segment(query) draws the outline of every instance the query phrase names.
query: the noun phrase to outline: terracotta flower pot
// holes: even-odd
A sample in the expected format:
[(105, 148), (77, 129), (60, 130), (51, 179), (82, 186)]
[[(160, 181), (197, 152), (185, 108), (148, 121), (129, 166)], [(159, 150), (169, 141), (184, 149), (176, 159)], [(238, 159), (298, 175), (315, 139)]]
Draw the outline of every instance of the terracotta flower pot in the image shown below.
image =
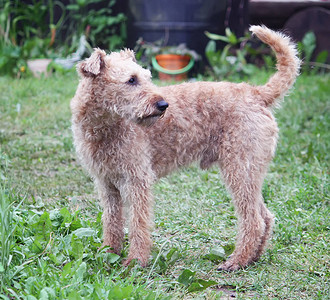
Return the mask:
[(159, 73), (159, 80), (170, 80), (181, 81), (187, 79), (187, 74), (189, 70), (193, 65), (193, 59), (188, 55), (166, 54), (160, 54), (155, 57), (156, 62), (153, 60), (153, 65)]

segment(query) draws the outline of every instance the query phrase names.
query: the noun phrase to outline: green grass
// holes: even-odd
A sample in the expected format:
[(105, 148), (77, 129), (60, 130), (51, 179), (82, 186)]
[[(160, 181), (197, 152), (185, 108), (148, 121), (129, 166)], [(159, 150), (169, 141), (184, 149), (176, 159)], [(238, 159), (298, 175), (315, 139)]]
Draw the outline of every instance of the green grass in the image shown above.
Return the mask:
[[(293, 91), (276, 113), (280, 129), (280, 137), (276, 156), (271, 166), (264, 185), (263, 194), (266, 203), (276, 216), (274, 235), (270, 246), (259, 262), (237, 272), (229, 273), (216, 271), (216, 266), (230, 251), (235, 242), (236, 230), (236, 220), (230, 198), (221, 181), (217, 169), (203, 171), (193, 166), (161, 180), (154, 188), (155, 200), (155, 228), (153, 232), (154, 247), (149, 267), (142, 269), (136, 264), (125, 270), (120, 263), (127, 253), (127, 244), (121, 257), (99, 250), (102, 236), (100, 219), (101, 211), (97, 201), (92, 182), (77, 163), (71, 138), (69, 101), (74, 94), (78, 79), (74, 73), (37, 80), (33, 78), (21, 80), (0, 77), (0, 198), (1, 202), (0, 239), (0, 299), (177, 299), (226, 299), (232, 295), (239, 299), (329, 299), (329, 190), (330, 132), (330, 76), (300, 76)], [(264, 83), (270, 74), (260, 72), (249, 79), (254, 83)]]

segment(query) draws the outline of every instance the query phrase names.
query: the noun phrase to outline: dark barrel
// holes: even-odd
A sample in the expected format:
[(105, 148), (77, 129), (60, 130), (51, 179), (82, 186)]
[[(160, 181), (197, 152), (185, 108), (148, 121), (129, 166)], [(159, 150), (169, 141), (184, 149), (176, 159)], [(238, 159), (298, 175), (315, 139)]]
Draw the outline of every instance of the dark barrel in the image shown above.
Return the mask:
[(215, 33), (224, 34), (224, 23), (226, 11), (226, 0), (129, 0), (128, 5), (128, 46), (133, 48), (138, 38), (142, 37), (146, 42), (153, 42), (160, 39), (164, 40), (166, 45), (176, 45), (184, 42), (190, 48), (197, 51), (198, 53), (203, 54), (208, 40), (204, 33), (205, 30)]

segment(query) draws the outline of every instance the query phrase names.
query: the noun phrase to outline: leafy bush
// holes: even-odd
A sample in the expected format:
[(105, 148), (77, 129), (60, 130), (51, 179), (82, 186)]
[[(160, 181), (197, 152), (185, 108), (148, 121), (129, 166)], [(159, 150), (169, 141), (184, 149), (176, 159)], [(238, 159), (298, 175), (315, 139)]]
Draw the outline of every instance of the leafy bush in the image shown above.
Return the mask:
[[(70, 0), (70, 3), (65, 7), (61, 1), (45, 0), (37, 0), (30, 2), (15, 0), (0, 0), (0, 75), (8, 74), (20, 77), (25, 74), (27, 67), (26, 60), (33, 58), (49, 58), (62, 57), (76, 51), (79, 44), (80, 37), (85, 34), (88, 38), (93, 47), (100, 47), (110, 49), (114, 49), (122, 46), (126, 37), (125, 22), (125, 16), (120, 13), (115, 15), (113, 11), (113, 7), (116, 1), (96, 0)], [(57, 18), (55, 15), (55, 10), (57, 13)]]
[(67, 35), (65, 41), (67, 42), (78, 39), (83, 34), (87, 35), (93, 47), (98, 47), (113, 50), (122, 47), (126, 37), (126, 28), (125, 23), (126, 19), (125, 15), (121, 13), (114, 15), (113, 7), (117, 1), (115, 0), (106, 1), (108, 0), (70, 0), (69, 4), (66, 8), (68, 12), (64, 23), (64, 27)]
[[(258, 65), (262, 65), (268, 68), (274, 66), (274, 58), (269, 49), (265, 50), (267, 46), (264, 43), (257, 47), (252, 44), (251, 36), (248, 33), (245, 37), (237, 38), (235, 35), (228, 27), (225, 31), (226, 35), (223, 36), (207, 32), (205, 33), (210, 39), (205, 50), (205, 54), (212, 69), (213, 74), (216, 78), (233, 77), (231, 78), (242, 77), (245, 75), (250, 75), (256, 71)], [(323, 69), (330, 69), (329, 65), (325, 64), (328, 56), (328, 52), (324, 50), (317, 55), (314, 62), (312, 62), (312, 56), (316, 47), (316, 35), (312, 32), (307, 32), (301, 42), (298, 42), (298, 49), (303, 57), (303, 64), (302, 71), (311, 74), (315, 74)], [(220, 41), (226, 43), (222, 50), (217, 50), (217, 46), (215, 41)]]
[(315, 74), (321, 69), (326, 67), (329, 69), (330, 67), (324, 64), (327, 60), (328, 55), (328, 51), (324, 50), (319, 53), (316, 57), (314, 62), (312, 62), (312, 56), (316, 47), (316, 37), (314, 33), (310, 31), (306, 33), (301, 42), (298, 42), (298, 48), (303, 57), (303, 62), (302, 71), (308, 73)]
[[(225, 31), (226, 35), (224, 36), (215, 34), (207, 32), (205, 33), (210, 40), (207, 45), (205, 49), (205, 54), (211, 67), (215, 77), (220, 79), (225, 77), (232, 76), (250, 75), (256, 70), (256, 66), (247, 62), (246, 57), (249, 52), (251, 48), (248, 42), (250, 38), (249, 34), (238, 39), (233, 32), (227, 27)], [(216, 41), (221, 41), (227, 43), (222, 50), (217, 50)]]

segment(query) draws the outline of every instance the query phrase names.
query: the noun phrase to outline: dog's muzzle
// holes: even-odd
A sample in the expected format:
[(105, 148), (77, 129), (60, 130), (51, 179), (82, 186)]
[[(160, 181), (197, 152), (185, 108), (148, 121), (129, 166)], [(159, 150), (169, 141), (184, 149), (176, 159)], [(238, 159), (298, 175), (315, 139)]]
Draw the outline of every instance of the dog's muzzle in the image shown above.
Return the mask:
[(153, 113), (137, 119), (137, 123), (142, 125), (149, 126), (153, 125), (157, 120), (163, 116), (165, 112), (169, 105), (165, 100), (162, 99), (158, 101), (153, 105), (157, 108), (156, 109)]

